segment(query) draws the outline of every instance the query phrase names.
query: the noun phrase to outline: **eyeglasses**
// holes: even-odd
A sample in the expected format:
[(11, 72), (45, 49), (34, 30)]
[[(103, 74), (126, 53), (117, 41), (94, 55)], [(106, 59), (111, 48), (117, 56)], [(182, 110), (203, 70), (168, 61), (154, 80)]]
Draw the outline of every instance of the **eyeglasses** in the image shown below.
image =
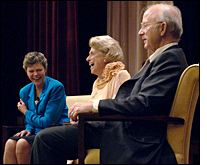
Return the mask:
[(160, 21), (161, 22), (156, 22), (148, 23), (150, 22), (141, 23), (141, 27), (140, 30), (143, 30), (148, 26), (152, 24), (155, 24), (164, 23)]

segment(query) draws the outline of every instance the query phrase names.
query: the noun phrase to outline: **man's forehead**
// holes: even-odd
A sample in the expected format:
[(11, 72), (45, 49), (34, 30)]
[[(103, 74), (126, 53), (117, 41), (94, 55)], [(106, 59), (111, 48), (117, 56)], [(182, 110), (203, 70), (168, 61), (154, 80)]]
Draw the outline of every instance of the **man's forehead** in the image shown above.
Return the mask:
[(155, 19), (155, 13), (156, 13), (154, 9), (152, 8), (154, 7), (147, 9), (143, 15), (143, 20), (142, 18), (143, 22), (146, 22), (151, 21)]

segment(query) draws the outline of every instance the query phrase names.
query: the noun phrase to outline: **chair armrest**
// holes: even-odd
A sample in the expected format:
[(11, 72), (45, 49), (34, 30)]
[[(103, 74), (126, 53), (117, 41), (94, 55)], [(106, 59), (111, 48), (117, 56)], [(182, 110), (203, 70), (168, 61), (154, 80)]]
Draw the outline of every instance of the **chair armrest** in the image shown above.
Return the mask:
[[(119, 115), (115, 115), (99, 116), (99, 114), (97, 113), (81, 113), (83, 114), (79, 114), (79, 123), (81, 122), (81, 123), (85, 121), (130, 121), (141, 120), (145, 120), (156, 121), (165, 122), (169, 124), (173, 124), (184, 125), (184, 119), (178, 117), (162, 116), (133, 116)], [(81, 119), (82, 121), (80, 121)]]
[(117, 115), (99, 116), (99, 114), (97, 113), (81, 113), (83, 114), (79, 114), (79, 119), (78, 138), (78, 152), (79, 164), (84, 164), (85, 153), (84, 142), (84, 122), (87, 121), (134, 121), (139, 120), (148, 121), (152, 121), (163, 122), (169, 124), (184, 125), (184, 119), (176, 117), (162, 116), (135, 116)]
[(62, 124), (52, 124), (48, 127), (60, 126), (64, 125)]
[(63, 126), (66, 125), (71, 125), (71, 123), (69, 122), (63, 122)]
[(71, 125), (71, 123), (69, 122), (63, 122), (63, 124), (54, 124), (50, 125), (50, 127), (59, 126)]

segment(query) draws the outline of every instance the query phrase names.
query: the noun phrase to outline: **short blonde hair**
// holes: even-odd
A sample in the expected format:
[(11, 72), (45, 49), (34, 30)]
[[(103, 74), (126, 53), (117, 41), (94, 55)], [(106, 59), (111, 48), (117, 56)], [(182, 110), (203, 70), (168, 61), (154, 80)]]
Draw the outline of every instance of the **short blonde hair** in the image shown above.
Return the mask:
[(92, 47), (104, 53), (105, 57), (104, 58), (104, 62), (107, 63), (115, 62), (119, 61), (123, 62), (124, 58), (122, 49), (119, 44), (120, 43), (108, 35), (104, 35), (102, 36), (98, 36), (92, 37), (89, 41), (89, 47)]
[(34, 52), (29, 52), (29, 53), (25, 55), (23, 63), (23, 68), (26, 72), (27, 71), (27, 67), (30, 65), (32, 65), (36, 63), (41, 63), (46, 70), (48, 66), (48, 65), (46, 57), (40, 52), (36, 52), (36, 51)]

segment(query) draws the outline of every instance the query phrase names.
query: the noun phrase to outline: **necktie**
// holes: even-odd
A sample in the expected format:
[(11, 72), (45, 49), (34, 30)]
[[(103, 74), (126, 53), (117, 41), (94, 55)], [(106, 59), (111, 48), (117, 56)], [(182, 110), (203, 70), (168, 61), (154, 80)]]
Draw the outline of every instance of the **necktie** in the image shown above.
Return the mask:
[(140, 72), (146, 65), (150, 63), (150, 59), (148, 57), (147, 59), (142, 67), (139, 71)]

